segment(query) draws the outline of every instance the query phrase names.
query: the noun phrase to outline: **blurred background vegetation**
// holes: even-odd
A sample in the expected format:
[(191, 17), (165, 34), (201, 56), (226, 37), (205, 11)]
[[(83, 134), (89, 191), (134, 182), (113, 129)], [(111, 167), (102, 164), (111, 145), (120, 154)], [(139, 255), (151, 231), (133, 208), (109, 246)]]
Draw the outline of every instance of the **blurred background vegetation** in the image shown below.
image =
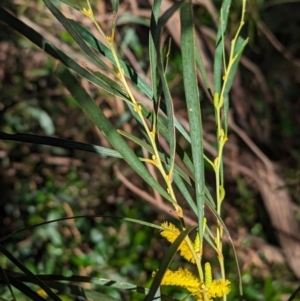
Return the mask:
[[(231, 231), (241, 264), (246, 300), (286, 300), (291, 292), (298, 286), (300, 277), (296, 272), (299, 264), (299, 232), (295, 232), (300, 216), (300, 19), (298, 1), (250, 0), (247, 7), (247, 23), (242, 34), (250, 39), (233, 87), (231, 109), (231, 132), (227, 149), (225, 222)], [(22, 228), (46, 221), (78, 215), (104, 215), (129, 217), (159, 223), (169, 218), (167, 205), (164, 211), (146, 199), (152, 192), (131, 170), (123, 161), (67, 149), (0, 140), (0, 237)], [(125, 281), (144, 286), (151, 280), (151, 273), (158, 268), (159, 262), (168, 246), (153, 229), (109, 217), (98, 217), (63, 221), (23, 231), (4, 242), (4, 246), (34, 273), (93, 276)], [(107, 146), (105, 139), (84, 115), (53, 74), (57, 62), (0, 22), (0, 131), (8, 133), (33, 133)], [(147, 0), (123, 0), (120, 6), (117, 40), (121, 55), (147, 80), (149, 64), (147, 54), (150, 5)], [(8, 0), (5, 7), (52, 42), (71, 52), (78, 62), (84, 64), (85, 58), (76, 47), (69, 35), (45, 7), (42, 0)], [(197, 0), (194, 7), (206, 68), (211, 68), (211, 53), (214, 43), (216, 13), (222, 1)], [(168, 69), (169, 84), (172, 88), (176, 114), (184, 121), (186, 117), (181, 71), (180, 50), (176, 40), (179, 34), (174, 24), (164, 34), (164, 39), (173, 38)], [(97, 103), (118, 128), (139, 133), (136, 125), (122, 103), (82, 81)], [(202, 93), (203, 116), (207, 151), (213, 152), (213, 109), (206, 95)], [(111, 19), (110, 1), (93, 1), (103, 26), (109, 26)], [(241, 6), (239, 0), (233, 2), (229, 31), (233, 33), (238, 24)], [(66, 15), (77, 20), (95, 33), (90, 21), (64, 6), (59, 9)], [(236, 272), (232, 251), (228, 244), (227, 257), (228, 278), (235, 278)], [(293, 243), (284, 241), (280, 235), (280, 224), (286, 223), (292, 237)], [(0, 253), (0, 267), (13, 270), (13, 264)], [(110, 295), (130, 301), (129, 295), (111, 289)], [(275, 178), (278, 185), (268, 190), (261, 182)], [(286, 208), (293, 213), (292, 220), (284, 221)], [(0, 286), (0, 295), (7, 298), (10, 293)], [(208, 183), (213, 184), (213, 177), (208, 170)], [(284, 217), (276, 225), (278, 211)], [(280, 200), (276, 196), (276, 191), (282, 193)], [(277, 213), (272, 211), (272, 206), (277, 208)], [(233, 285), (233, 295), (238, 289)]]

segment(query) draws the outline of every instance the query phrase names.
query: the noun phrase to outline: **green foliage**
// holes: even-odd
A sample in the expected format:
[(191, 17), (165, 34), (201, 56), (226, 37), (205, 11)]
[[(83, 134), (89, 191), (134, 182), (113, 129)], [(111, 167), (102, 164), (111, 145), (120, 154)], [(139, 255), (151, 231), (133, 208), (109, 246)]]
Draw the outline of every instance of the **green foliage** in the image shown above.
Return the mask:
[[(162, 1), (153, 1), (150, 24), (138, 18), (131, 20), (124, 15), (118, 18), (119, 1), (112, 1), (112, 20), (108, 33), (94, 15), (94, 3), (42, 0), (58, 21), (63, 25), (66, 31), (60, 33), (60, 39), (82, 50), (93, 67), (78, 62), (66, 51), (51, 43), (43, 36), (4, 9), (0, 7), (0, 19), (55, 59), (58, 63), (55, 67), (55, 75), (72, 96), (64, 100), (72, 106), (77, 105), (109, 143), (110, 147), (103, 147), (44, 136), (24, 134), (0, 133), (1, 139), (81, 150), (124, 160), (144, 181), (172, 206), (176, 214), (180, 232), (166, 252), (158, 267), (153, 267), (147, 260), (143, 245), (152, 235), (151, 228), (172, 232), (171, 227), (160, 226), (146, 219), (147, 209), (144, 204), (136, 204), (132, 210), (121, 204), (118, 211), (122, 217), (103, 214), (78, 214), (65, 217), (65, 211), (71, 209), (72, 214), (80, 212), (79, 202), (89, 203), (88, 195), (84, 201), (80, 193), (88, 182), (75, 176), (76, 170), (69, 174), (67, 183), (58, 188), (54, 185), (55, 179), (48, 178), (45, 185), (23, 195), (25, 214), (29, 217), (23, 229), (1, 238), (1, 272), (0, 283), (7, 286), (3, 299), (17, 299), (21, 293), (33, 300), (71, 300), (76, 297), (95, 300), (113, 300), (120, 295), (113, 290), (103, 294), (96, 291), (100, 287), (110, 286), (122, 291), (137, 292), (146, 296), (144, 301), (174, 299), (161, 294), (160, 286), (166, 283), (165, 275), (172, 263), (178, 249), (185, 243), (196, 265), (199, 287), (189, 295), (199, 300), (209, 300), (218, 296), (226, 300), (229, 289), (217, 287), (215, 291), (206, 286), (208, 275), (204, 276), (203, 265), (204, 246), (209, 245), (213, 251), (220, 279), (211, 281), (224, 285), (229, 278), (225, 268), (223, 241), (224, 234), (232, 241), (228, 230), (222, 218), (221, 208), (226, 198), (224, 179), (223, 152), (228, 136), (229, 93), (243, 51), (248, 41), (240, 36), (245, 19), (246, 1), (242, 1), (240, 23), (234, 33), (228, 55), (225, 49), (225, 42), (230, 13), (231, 0), (224, 0), (221, 5), (214, 57), (213, 87), (210, 87), (208, 76), (195, 37), (194, 5), (190, 1), (175, 2), (164, 14), (160, 15)], [(185, 129), (176, 116), (168, 72), (170, 46), (162, 45), (162, 34), (168, 20), (178, 9), (180, 13), (181, 35), (179, 66), (178, 70), (182, 71), (185, 104), (187, 109), (189, 132)], [(137, 232), (135, 237), (123, 237), (121, 244), (134, 243), (145, 257), (144, 264), (151, 272), (158, 268), (149, 289), (130, 284), (122, 279), (111, 281), (104, 279), (112, 276), (112, 271), (102, 272), (112, 265), (123, 266), (119, 274), (133, 273), (136, 279), (138, 275), (131, 260), (140, 258), (136, 254), (127, 259), (126, 250), (118, 250), (116, 228), (126, 227), (126, 234)], [(105, 114), (81, 82), (78, 76), (95, 85), (103, 95), (123, 100), (136, 123), (140, 136), (120, 130)], [(209, 157), (204, 153), (202, 112), (197, 71), (201, 74), (215, 114), (216, 157)], [(144, 50), (140, 45), (138, 36), (133, 29), (120, 30), (122, 41), (120, 47), (115, 46), (116, 32), (120, 24), (126, 24), (129, 20), (133, 23), (149, 26), (149, 67), (143, 60)], [(55, 128), (46, 111), (28, 104), (23, 115), (33, 117), (47, 136), (53, 135)], [(80, 13), (92, 22), (103, 42), (76, 21), (64, 16), (59, 2), (66, 4)], [(129, 46), (141, 62), (140, 69), (150, 68), (151, 88), (131, 66), (122, 60), (122, 54)], [(263, 296), (259, 294), (255, 287), (247, 287), (244, 295), (250, 298), (277, 300), (275, 284), (267, 279), (265, 283)], [(49, 257), (44, 266), (36, 266), (33, 259), (24, 265), (17, 258), (26, 257), (32, 246), (46, 249)], [(33, 231), (33, 244), (20, 248), (13, 249), (3, 246), (7, 240), (26, 231)], [(186, 227), (184, 207), (179, 201), (179, 195), (183, 196), (184, 200), (192, 209), (197, 217), (197, 225)], [(76, 244), (84, 244), (80, 235), (86, 231), (93, 248), (86, 253), (78, 252)], [(242, 296), (242, 277), (236, 263), (237, 279), (232, 280), (232, 293)], [(215, 176), (215, 187), (213, 192), (207, 187), (205, 176), (205, 165), (209, 165)], [(95, 277), (64, 275), (91, 266), (98, 266), (93, 272)], [(76, 239), (72, 243), (64, 233), (66, 223)], [(141, 102), (134, 92), (141, 93), (153, 106), (147, 106)], [(206, 219), (205, 207), (209, 208), (216, 220), (212, 223)], [(18, 128), (20, 120), (7, 120), (16, 131), (25, 130)], [(159, 175), (159, 179), (151, 174), (145, 163), (151, 164)], [(185, 149), (178, 143), (181, 139), (190, 146)], [(188, 280), (184, 278), (181, 286), (189, 288)], [(89, 284), (89, 288), (78, 286), (77, 282)], [(96, 218), (102, 219), (100, 225), (93, 225)], [(131, 143), (141, 148), (136, 153)], [(112, 229), (113, 234), (107, 235), (108, 228)], [(160, 144), (161, 136), (167, 145)], [(232, 243), (234, 256), (237, 263), (235, 250)]]

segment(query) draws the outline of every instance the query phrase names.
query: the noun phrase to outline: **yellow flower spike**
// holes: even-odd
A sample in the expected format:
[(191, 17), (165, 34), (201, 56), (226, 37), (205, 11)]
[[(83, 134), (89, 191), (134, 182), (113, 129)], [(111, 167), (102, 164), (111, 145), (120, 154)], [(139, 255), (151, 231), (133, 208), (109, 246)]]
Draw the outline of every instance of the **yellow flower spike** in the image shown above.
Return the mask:
[[(173, 224), (166, 222), (164, 222), (161, 226), (169, 230), (165, 230), (161, 231), (160, 235), (164, 237), (171, 243), (173, 243), (180, 233), (180, 230), (176, 228)], [(195, 260), (191, 251), (188, 245), (185, 240), (184, 240), (179, 247), (180, 255), (186, 259), (188, 261), (195, 263)]]
[(180, 268), (176, 271), (167, 270), (162, 280), (161, 285), (179, 286), (187, 289), (191, 292), (194, 293), (198, 291), (199, 291), (200, 286), (200, 282), (196, 276), (186, 269), (185, 269)]
[(228, 280), (219, 279), (217, 280), (213, 280), (210, 286), (207, 294), (209, 298), (213, 298), (222, 297), (228, 295), (230, 291), (230, 281)]
[[(162, 230), (161, 235), (161, 236), (165, 237), (168, 241), (172, 243), (177, 237), (180, 233), (180, 231), (171, 223), (165, 222), (161, 224), (162, 227), (167, 229), (169, 230)], [(168, 235), (168, 234), (175, 235), (169, 238)]]
[[(205, 265), (205, 283), (201, 282), (193, 273), (186, 269), (180, 268), (176, 271), (167, 270), (165, 273), (161, 283), (161, 285), (177, 286), (185, 288), (193, 294), (197, 301), (212, 301), (216, 298), (220, 298), (225, 296), (229, 294), (230, 290), (230, 281), (221, 279), (216, 280), (212, 280), (211, 265), (207, 262)], [(164, 225), (176, 230), (176, 228), (173, 224), (164, 223)], [(151, 277), (155, 276), (156, 272), (153, 272)]]
[(207, 220), (204, 216), (203, 221), (203, 235), (204, 235), (207, 223)]
[(200, 257), (202, 252), (201, 251), (202, 249), (200, 243), (200, 238), (199, 233), (197, 233), (195, 239), (194, 244), (193, 242), (193, 247), (197, 255)]
[[(193, 245), (193, 247), (199, 259), (202, 257), (202, 246), (201, 244), (199, 232), (197, 232)], [(203, 220), (203, 236), (205, 232), (207, 219), (205, 217)]]
[(212, 283), (212, 272), (211, 267), (209, 262), (206, 262), (204, 267), (205, 271), (205, 286), (209, 289)]

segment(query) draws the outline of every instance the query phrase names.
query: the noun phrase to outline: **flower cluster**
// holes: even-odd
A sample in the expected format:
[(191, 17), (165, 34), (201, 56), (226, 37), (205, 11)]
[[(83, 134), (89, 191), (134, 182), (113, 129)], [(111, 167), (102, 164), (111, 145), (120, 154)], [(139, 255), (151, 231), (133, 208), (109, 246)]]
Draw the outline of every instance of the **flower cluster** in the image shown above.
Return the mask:
[[(198, 301), (213, 301), (214, 298), (221, 297), (228, 295), (230, 291), (230, 281), (226, 279), (212, 279), (211, 267), (209, 263), (205, 263), (205, 282), (201, 281), (192, 273), (189, 270), (180, 268), (176, 271), (167, 270), (162, 280), (161, 285), (167, 285), (183, 287), (187, 289), (195, 298)], [(180, 230), (176, 228), (173, 224), (165, 222), (161, 225), (166, 229), (161, 232), (161, 235), (166, 238), (169, 242), (173, 243), (180, 233)], [(179, 248), (180, 254), (182, 256), (193, 263), (195, 263), (194, 257), (192, 256), (192, 252), (185, 241), (183, 241)], [(153, 276), (156, 275), (154, 271)], [(196, 245), (197, 237), (195, 243)]]
[[(161, 226), (169, 230), (165, 230), (161, 231), (160, 235), (164, 237), (171, 243), (173, 243), (176, 239), (180, 233), (180, 230), (176, 228), (173, 224), (166, 222), (165, 222), (161, 224)], [(187, 260), (193, 263), (195, 263), (195, 260), (191, 250), (186, 242), (187, 241), (183, 241), (179, 247), (180, 255)]]

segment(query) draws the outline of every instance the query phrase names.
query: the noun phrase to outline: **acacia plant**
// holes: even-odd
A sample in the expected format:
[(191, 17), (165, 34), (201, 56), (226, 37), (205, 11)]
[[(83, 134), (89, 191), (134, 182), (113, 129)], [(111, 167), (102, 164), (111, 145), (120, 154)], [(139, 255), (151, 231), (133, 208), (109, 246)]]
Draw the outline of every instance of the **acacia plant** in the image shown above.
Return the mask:
[[(186, 298), (206, 301), (219, 299), (227, 300), (232, 280), (240, 283), (240, 276), (235, 279), (228, 279), (224, 268), (223, 243), (224, 234), (231, 240), (230, 235), (222, 218), (222, 205), (226, 200), (226, 190), (224, 183), (223, 151), (228, 137), (228, 116), (230, 101), (229, 93), (242, 52), (248, 42), (240, 34), (245, 18), (246, 0), (242, 0), (242, 9), (240, 13), (240, 21), (228, 47), (226, 33), (231, 0), (224, 0), (220, 9), (214, 55), (214, 71), (212, 84), (207, 75), (195, 34), (192, 0), (175, 1), (170, 8), (161, 14), (161, 0), (154, 0), (149, 29), (149, 74), (151, 85), (147, 84), (134, 69), (122, 60), (115, 40), (118, 16), (118, 0), (112, 0), (113, 19), (109, 31), (105, 30), (88, 0), (83, 7), (70, 0), (59, 1), (82, 13), (83, 17), (91, 20), (97, 30), (97, 36), (93, 34), (77, 22), (64, 16), (51, 0), (43, 0), (46, 6), (65, 28), (88, 58), (97, 69), (92, 68), (78, 62), (5, 10), (0, 9), (0, 19), (27, 38), (57, 60), (55, 73), (77, 102), (87, 116), (99, 129), (112, 147), (107, 148), (62, 140), (54, 138), (23, 134), (12, 135), (1, 133), (2, 139), (53, 145), (91, 151), (103, 155), (116, 157), (126, 161), (131, 168), (151, 187), (155, 189), (175, 211), (177, 218), (177, 225), (167, 222), (157, 225), (145, 220), (127, 220), (157, 229), (171, 244), (162, 261), (159, 269), (153, 272), (153, 281), (150, 289), (144, 290), (146, 300), (164, 300), (166, 297), (160, 293), (160, 285), (178, 286), (186, 289)], [(168, 21), (173, 14), (180, 11), (180, 43), (186, 108), (188, 117), (188, 130), (181, 124), (174, 111), (173, 101), (167, 78), (168, 70), (168, 52), (172, 51), (169, 46), (162, 43), (162, 34)], [(30, 282), (36, 283), (51, 300), (62, 300), (52, 290), (61, 280), (70, 281), (59, 284), (69, 289), (64, 295), (73, 295), (70, 282), (79, 281), (105, 285), (105, 281), (101, 279), (49, 276), (34, 275), (14, 258), (5, 248), (1, 246), (1, 251), (21, 269), (23, 274), (17, 275), (3, 274), (9, 288), (13, 286), (34, 300), (39, 300), (39, 295), (23, 283)], [(83, 77), (100, 89), (110, 94), (112, 98), (121, 98), (126, 104), (128, 110), (136, 121), (142, 137), (117, 129), (104, 114), (81, 84), (79, 76)], [(203, 148), (203, 134), (200, 93), (200, 86), (210, 100), (215, 112), (216, 157), (205, 155)], [(183, 206), (178, 203), (179, 194), (198, 217), (194, 226), (186, 226)], [(204, 261), (204, 247), (207, 243), (214, 252), (219, 265), (213, 268), (221, 275), (217, 278), (212, 273), (211, 263)], [(169, 269), (171, 263), (177, 250), (183, 258), (191, 263), (191, 269), (181, 268), (174, 270)], [(205, 178), (205, 165), (209, 165), (214, 172), (215, 178), (215, 188), (213, 193), (207, 188)], [(138, 156), (126, 141), (132, 141), (148, 155)], [(134, 286), (116, 282), (115, 287), (134, 290)], [(191, 147), (183, 149), (178, 141), (178, 137), (185, 140)], [(150, 163), (161, 177), (156, 178), (148, 170)], [(207, 210), (212, 211), (214, 218), (212, 222), (205, 218)], [(140, 100), (136, 91), (148, 99), (147, 103)], [(237, 276), (240, 270), (237, 263)], [(239, 284), (241, 296), (243, 290)]]

